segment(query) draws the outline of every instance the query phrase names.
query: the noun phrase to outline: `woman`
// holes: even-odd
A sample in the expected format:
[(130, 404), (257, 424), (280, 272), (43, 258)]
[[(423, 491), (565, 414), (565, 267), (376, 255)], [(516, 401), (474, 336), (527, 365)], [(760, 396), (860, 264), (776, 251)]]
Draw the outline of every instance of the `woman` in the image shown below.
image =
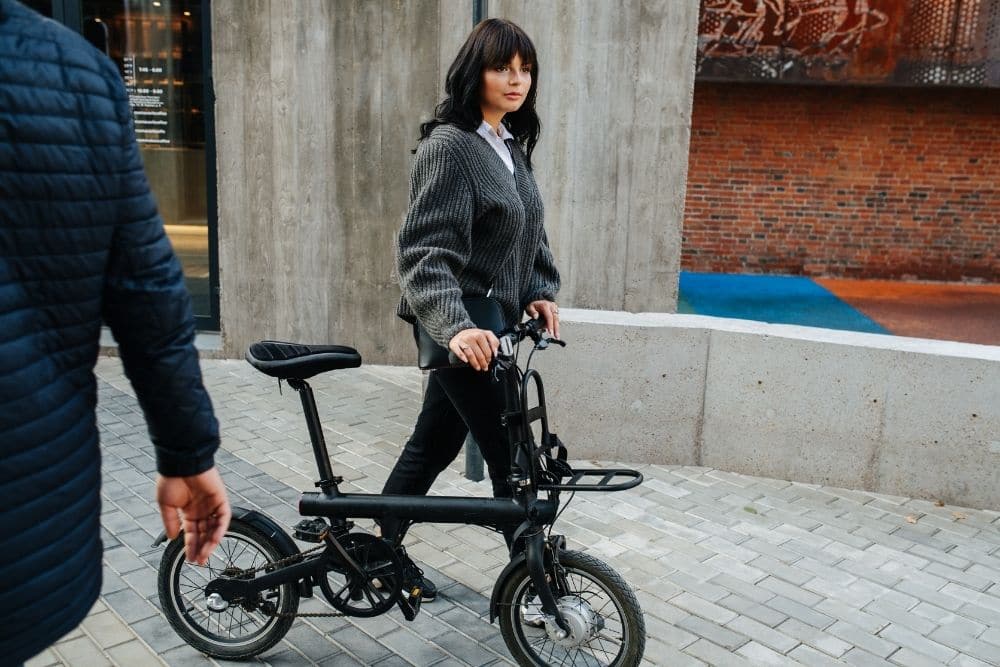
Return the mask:
[[(558, 307), (553, 301), (561, 283), (543, 229), (543, 205), (531, 170), (531, 157), (539, 136), (539, 120), (534, 108), (538, 84), (538, 62), (532, 41), (517, 25), (502, 19), (487, 19), (474, 28), (448, 71), (445, 100), (437, 107), (434, 119), (422, 125), (410, 182), (410, 209), (398, 236), (397, 267), (403, 294), (396, 313), (408, 322), (421, 324), (434, 340), (453, 351), (469, 367), (431, 371), (417, 424), (382, 491), (387, 494), (425, 495), (439, 473), (455, 459), (469, 430), (479, 445), (489, 469), (495, 497), (508, 497), (508, 445), (499, 420), (503, 402), (502, 385), (485, 372), (500, 343), (493, 332), (477, 328), (463, 306), (462, 296), (490, 295), (499, 301), (509, 326), (521, 320), (523, 312), (544, 319), (549, 333), (559, 337)], [(425, 601), (434, 598), (437, 590), (407, 558), (407, 583), (421, 587)], [(398, 523), (385, 521), (382, 527), (384, 536), (401, 542), (402, 531)]]

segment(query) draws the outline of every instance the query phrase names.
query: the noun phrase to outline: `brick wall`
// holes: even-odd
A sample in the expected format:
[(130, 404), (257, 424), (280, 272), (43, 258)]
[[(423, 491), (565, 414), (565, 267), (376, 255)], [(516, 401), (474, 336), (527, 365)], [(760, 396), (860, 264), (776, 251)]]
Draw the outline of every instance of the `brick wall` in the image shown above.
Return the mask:
[(794, 86), (698, 82), (695, 92), (681, 268), (691, 271), (777, 273), (868, 278), (913, 278), (933, 280), (983, 280), (1000, 283), (1000, 90), (868, 88), (823, 86)]

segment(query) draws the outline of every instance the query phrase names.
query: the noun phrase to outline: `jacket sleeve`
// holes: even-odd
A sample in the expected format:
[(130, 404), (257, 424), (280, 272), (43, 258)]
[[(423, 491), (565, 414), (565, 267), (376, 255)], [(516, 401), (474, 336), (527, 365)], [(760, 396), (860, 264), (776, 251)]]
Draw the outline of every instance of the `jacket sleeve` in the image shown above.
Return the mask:
[(548, 244), (547, 237), (543, 230), (541, 242), (535, 256), (531, 279), (522, 293), (521, 304), (522, 311), (531, 303), (538, 300), (554, 301), (561, 285), (560, 275), (555, 265), (554, 259)]
[(134, 133), (127, 97), (119, 75), (115, 72), (111, 82), (122, 133), (117, 218), (114, 222), (113, 240), (105, 273), (102, 313), (116, 340), (126, 374), (135, 389), (156, 453), (158, 471), (165, 476), (187, 476), (202, 472), (214, 466), (214, 454), (219, 444), (218, 426), (209, 397), (203, 385), (194, 339), (194, 319), (181, 268), (165, 232), (146, 178)]
[(420, 323), (434, 340), (445, 347), (454, 335), (464, 329), (476, 327), (462, 304), (462, 291), (457, 278), (468, 263), (471, 251), (471, 232), (474, 215), (474, 196), (467, 175), (443, 142), (430, 138), (420, 144), (411, 174), (409, 211), (397, 238), (397, 269), (404, 299)]

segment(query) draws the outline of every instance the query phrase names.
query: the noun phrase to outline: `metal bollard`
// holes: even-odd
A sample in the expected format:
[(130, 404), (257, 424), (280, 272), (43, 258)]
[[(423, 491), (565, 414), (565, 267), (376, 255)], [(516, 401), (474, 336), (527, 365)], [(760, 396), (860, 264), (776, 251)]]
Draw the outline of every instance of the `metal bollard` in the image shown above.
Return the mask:
[[(478, 445), (472, 436), (468, 433), (463, 447), (465, 451), (465, 471), (464, 475), (467, 479), (478, 482), (484, 480), (484, 461)], [(423, 392), (426, 392), (428, 377), (428, 371), (423, 371), (422, 386)]]
[[(466, 438), (464, 445), (465, 455), (465, 477), (470, 480), (478, 482), (484, 480), (484, 461), (478, 445), (470, 433)], [(487, 0), (473, 0), (473, 27), (486, 18), (488, 13), (488, 4)]]
[(484, 480), (484, 461), (478, 445), (470, 433), (467, 436), (464, 444), (465, 454), (465, 477), (470, 480), (478, 482)]

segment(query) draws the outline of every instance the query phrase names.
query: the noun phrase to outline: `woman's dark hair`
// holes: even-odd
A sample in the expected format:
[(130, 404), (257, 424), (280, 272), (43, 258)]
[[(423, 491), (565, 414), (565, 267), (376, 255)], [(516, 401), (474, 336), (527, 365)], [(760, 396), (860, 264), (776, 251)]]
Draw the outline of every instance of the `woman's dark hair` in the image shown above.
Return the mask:
[(532, 84), (519, 111), (506, 114), (502, 121), (525, 152), (527, 167), (531, 169), (531, 156), (539, 137), (540, 122), (535, 109), (535, 103), (539, 77), (539, 70), (535, 47), (526, 33), (513, 22), (498, 17), (481, 21), (472, 31), (450, 67), (445, 82), (445, 99), (436, 107), (434, 118), (420, 125), (420, 141), (426, 139), (434, 128), (445, 123), (453, 124), (468, 131), (475, 131), (483, 121), (480, 96), (482, 76), (485, 69), (508, 64), (518, 54), (523, 63), (531, 66)]

